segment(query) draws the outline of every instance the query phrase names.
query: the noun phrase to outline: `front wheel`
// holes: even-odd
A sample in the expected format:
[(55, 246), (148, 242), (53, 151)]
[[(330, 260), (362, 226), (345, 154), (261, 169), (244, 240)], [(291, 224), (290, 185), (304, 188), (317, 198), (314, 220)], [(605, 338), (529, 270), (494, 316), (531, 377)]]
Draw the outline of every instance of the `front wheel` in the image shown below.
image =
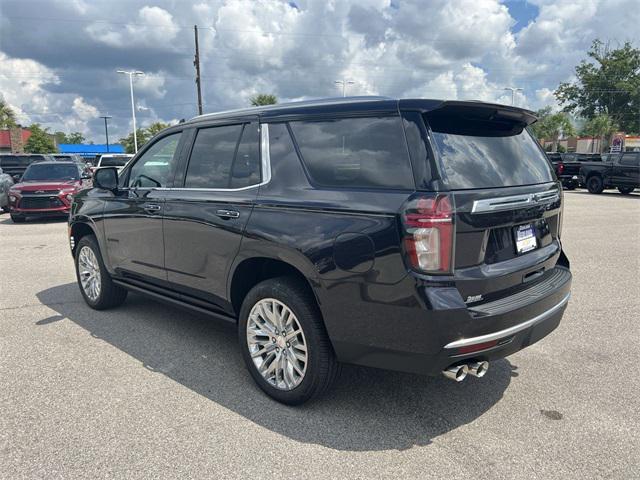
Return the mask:
[(589, 192), (593, 194), (601, 194), (604, 189), (603, 181), (601, 177), (594, 175), (587, 180), (587, 187)]
[(281, 277), (261, 282), (248, 293), (242, 305), (239, 322), (239, 340), (246, 366), (255, 381), (262, 390), (277, 401), (291, 405), (298, 405), (321, 395), (330, 388), (338, 374), (340, 368), (327, 335), (318, 307), (312, 294), (288, 277)]
[(630, 194), (634, 191), (635, 187), (618, 187), (619, 192), (624, 195), (626, 195)]
[(81, 293), (86, 303), (93, 309), (100, 310), (117, 306), (121, 304), (125, 301), (128, 291), (114, 284), (104, 264), (96, 238), (92, 235), (88, 235), (81, 238), (76, 247), (75, 256), (75, 262), (77, 279)]

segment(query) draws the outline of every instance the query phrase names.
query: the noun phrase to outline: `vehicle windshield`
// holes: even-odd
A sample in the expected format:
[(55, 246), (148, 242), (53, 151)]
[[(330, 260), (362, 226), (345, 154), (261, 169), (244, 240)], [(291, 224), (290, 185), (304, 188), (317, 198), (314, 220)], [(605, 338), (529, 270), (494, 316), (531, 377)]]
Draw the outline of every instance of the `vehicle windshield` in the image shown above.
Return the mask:
[(22, 177), (22, 181), (36, 181), (59, 180), (80, 180), (80, 173), (75, 164), (31, 164), (27, 169)]
[(461, 119), (459, 123), (443, 122), (432, 122), (431, 126), (436, 149), (444, 167), (450, 188), (457, 189), (494, 188), (537, 184), (551, 182), (554, 178), (550, 163), (528, 131), (521, 128), (502, 127), (486, 122), (465, 127), (465, 120)]
[(127, 157), (110, 157), (106, 158), (102, 158), (100, 162), (100, 166), (103, 167), (121, 167), (125, 165), (128, 161), (130, 159)]

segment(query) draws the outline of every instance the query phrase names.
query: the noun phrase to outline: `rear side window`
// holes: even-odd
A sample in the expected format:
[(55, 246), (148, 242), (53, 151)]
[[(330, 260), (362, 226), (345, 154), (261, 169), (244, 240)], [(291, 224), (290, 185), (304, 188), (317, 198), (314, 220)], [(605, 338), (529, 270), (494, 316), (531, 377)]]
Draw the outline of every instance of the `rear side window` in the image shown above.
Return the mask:
[(442, 162), (450, 188), (457, 189), (492, 188), (536, 184), (554, 181), (554, 177), (548, 160), (528, 131), (521, 128), (490, 122), (476, 122), (463, 118), (443, 118), (429, 119), (435, 149)]
[(233, 165), (230, 183), (230, 188), (241, 188), (246, 187), (260, 183), (260, 160), (259, 143), (260, 139), (258, 125), (256, 124), (244, 124), (241, 138)]
[(312, 180), (321, 186), (340, 187), (414, 189), (414, 182), (400, 117), (365, 117), (363, 118), (348, 118), (325, 121), (298, 121), (290, 124), (304, 163)]
[(225, 189), (229, 188), (232, 165), (238, 142), (243, 126), (239, 124), (235, 125), (205, 128), (198, 130), (191, 154), (185, 180), (185, 188), (202, 188)]
[(640, 164), (640, 155), (639, 155), (635, 153), (624, 153), (621, 158), (620, 160), (620, 164), (624, 165), (633, 166), (639, 166)]

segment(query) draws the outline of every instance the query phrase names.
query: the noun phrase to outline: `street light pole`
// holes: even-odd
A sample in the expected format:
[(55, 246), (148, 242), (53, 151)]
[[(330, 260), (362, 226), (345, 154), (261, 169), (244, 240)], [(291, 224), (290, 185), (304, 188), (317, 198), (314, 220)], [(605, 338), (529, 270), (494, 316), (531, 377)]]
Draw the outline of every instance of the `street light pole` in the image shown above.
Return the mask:
[(134, 143), (134, 151), (136, 154), (138, 150), (137, 137), (137, 132), (136, 123), (135, 108), (133, 86), (133, 76), (141, 76), (145, 73), (141, 71), (130, 71), (118, 70), (117, 73), (129, 75), (130, 91), (131, 102), (132, 112), (133, 125)]
[(104, 119), (105, 130), (106, 144), (107, 152), (109, 152), (109, 145), (108, 126), (108, 122), (107, 124), (108, 119), (113, 118), (110, 116), (104, 115), (106, 116), (104, 116), (99, 117)]
[(515, 93), (518, 91), (523, 91), (523, 88), (515, 87), (505, 87), (504, 90), (511, 91), (511, 105), (514, 106), (515, 104)]
[(351, 80), (341, 79), (343, 80), (337, 80), (333, 82), (337, 85), (341, 85), (342, 87), (342, 91), (343, 97), (346, 97), (346, 86), (355, 84), (355, 82)]

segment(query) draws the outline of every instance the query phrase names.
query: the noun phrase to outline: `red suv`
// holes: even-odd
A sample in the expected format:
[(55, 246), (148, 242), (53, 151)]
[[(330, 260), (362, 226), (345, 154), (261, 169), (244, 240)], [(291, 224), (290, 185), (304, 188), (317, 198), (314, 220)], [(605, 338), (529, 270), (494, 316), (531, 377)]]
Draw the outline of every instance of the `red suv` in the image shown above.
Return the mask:
[(76, 162), (44, 161), (30, 164), (18, 183), (12, 186), (9, 191), (9, 204), (11, 220), (16, 223), (24, 222), (28, 216), (64, 216), (68, 215), (73, 195), (86, 187), (90, 187), (89, 176)]

